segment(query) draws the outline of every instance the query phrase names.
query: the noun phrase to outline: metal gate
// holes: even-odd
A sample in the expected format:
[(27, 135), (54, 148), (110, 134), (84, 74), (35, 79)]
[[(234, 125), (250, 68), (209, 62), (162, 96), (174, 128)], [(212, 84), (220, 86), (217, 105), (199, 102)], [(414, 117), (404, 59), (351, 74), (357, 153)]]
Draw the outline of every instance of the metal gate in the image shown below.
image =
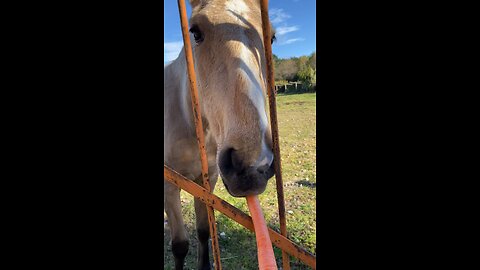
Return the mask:
[[(254, 232), (254, 227), (251, 217), (232, 205), (213, 194), (210, 190), (208, 171), (208, 166), (200, 107), (199, 103), (197, 86), (190, 40), (185, 0), (177, 0), (179, 9), (184, 46), (187, 64), (188, 76), (197, 137), (200, 152), (203, 182), (203, 187), (188, 179), (164, 164), (164, 179), (189, 193), (200, 200), (207, 205), (208, 216), (211, 236), (214, 262), (214, 266), (216, 270), (222, 270), (220, 258), (218, 239), (215, 220), (214, 209), (220, 212), (242, 225), (250, 231)], [(272, 50), (270, 40), (270, 32), (268, 12), (268, 0), (261, 0), (261, 11), (265, 53), (267, 62), (267, 77), (270, 115), (271, 123), (276, 183), (279, 212), (280, 226), (280, 234), (268, 227), (270, 238), (273, 244), (282, 250), (282, 254), (283, 270), (290, 270), (290, 263), (289, 256), (293, 256), (314, 269), (316, 269), (316, 257), (287, 238), (287, 234), (283, 186), (278, 129), (276, 101), (274, 82), (273, 69)]]

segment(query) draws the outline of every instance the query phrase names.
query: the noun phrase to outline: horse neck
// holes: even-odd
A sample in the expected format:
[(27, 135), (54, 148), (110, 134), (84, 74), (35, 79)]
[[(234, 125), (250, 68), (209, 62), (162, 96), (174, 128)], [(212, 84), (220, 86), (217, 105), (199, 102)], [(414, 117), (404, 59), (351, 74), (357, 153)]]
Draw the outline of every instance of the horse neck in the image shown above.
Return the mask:
[[(195, 137), (195, 124), (193, 116), (192, 103), (191, 98), (190, 85), (188, 77), (187, 66), (185, 58), (184, 50), (182, 49), (180, 54), (178, 58), (171, 64), (171, 68), (174, 68), (179, 75), (175, 81), (175, 86), (174, 88), (178, 90), (178, 96), (177, 100), (179, 104), (175, 104), (181, 108), (183, 119), (185, 122), (186, 127)], [(208, 123), (205, 117), (202, 117), (202, 121), (205, 133), (208, 126)]]

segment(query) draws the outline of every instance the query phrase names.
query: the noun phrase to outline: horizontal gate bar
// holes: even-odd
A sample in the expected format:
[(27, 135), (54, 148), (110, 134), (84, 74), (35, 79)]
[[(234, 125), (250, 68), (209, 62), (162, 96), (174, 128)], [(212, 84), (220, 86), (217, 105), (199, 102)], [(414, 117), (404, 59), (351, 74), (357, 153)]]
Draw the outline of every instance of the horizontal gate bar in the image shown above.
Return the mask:
[[(199, 185), (181, 175), (177, 172), (165, 165), (164, 166), (164, 178), (192, 195), (208, 205), (219, 211), (251, 231), (254, 232), (254, 225), (251, 217), (227, 202), (218, 197)], [(295, 257), (314, 269), (316, 269), (316, 257), (312, 254), (285, 237), (270, 228), (268, 228), (271, 240), (273, 244), (282, 250)]]

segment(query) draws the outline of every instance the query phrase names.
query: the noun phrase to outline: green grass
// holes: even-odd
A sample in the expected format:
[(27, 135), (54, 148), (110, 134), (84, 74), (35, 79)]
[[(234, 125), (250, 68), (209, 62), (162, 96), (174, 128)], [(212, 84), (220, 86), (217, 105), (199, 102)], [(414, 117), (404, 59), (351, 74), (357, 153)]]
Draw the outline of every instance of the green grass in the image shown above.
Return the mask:
[[(311, 253), (316, 254), (316, 97), (316, 93), (293, 95), (278, 95), (277, 102), (283, 179), (286, 210), (288, 236), (295, 243), (307, 249)], [(219, 212), (215, 210), (218, 233), (225, 233), (225, 237), (219, 236), (219, 241), (222, 265), (224, 270), (251, 269), (258, 269), (256, 244), (254, 234)], [(196, 269), (196, 257), (197, 239), (195, 229), (195, 220), (193, 202), (193, 197), (183, 190), (181, 194), (183, 215), (185, 220), (187, 230), (190, 235), (190, 248), (186, 260), (186, 269)], [(278, 207), (275, 182), (275, 178), (271, 178), (265, 192), (259, 196), (266, 222), (274, 230), (279, 231)], [(220, 179), (219, 179), (214, 193), (236, 207), (249, 214), (245, 199), (235, 198), (229, 195)], [(164, 249), (165, 269), (174, 269), (173, 256), (171, 252), (169, 225), (165, 225), (164, 240)], [(291, 269), (311, 269), (295, 258), (291, 257)], [(281, 250), (275, 247), (274, 251), (277, 259), (277, 264), (281, 270)]]

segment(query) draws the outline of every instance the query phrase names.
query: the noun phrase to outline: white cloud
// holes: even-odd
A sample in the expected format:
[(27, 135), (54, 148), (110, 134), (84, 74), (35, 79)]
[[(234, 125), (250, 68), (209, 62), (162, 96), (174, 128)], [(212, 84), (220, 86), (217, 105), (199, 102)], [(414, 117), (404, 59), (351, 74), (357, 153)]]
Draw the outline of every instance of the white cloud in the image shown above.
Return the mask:
[(300, 30), (300, 26), (290, 26), (285, 20), (292, 17), (282, 9), (272, 8), (270, 11), (270, 15), (271, 23), (274, 24), (275, 31), (275, 35), (277, 38), (278, 45), (285, 45), (293, 43), (298, 41), (305, 40), (302, 38), (289, 38), (286, 34)]
[(299, 29), (299, 27), (297, 26), (284, 26), (276, 28), (276, 30), (275, 35), (278, 36), (284, 35), (290, 32), (298, 31)]
[(270, 19), (272, 24), (277, 24), (282, 22), (291, 17), (291, 16), (284, 12), (283, 9), (273, 8), (269, 11)]
[(306, 39), (302, 38), (292, 38), (294, 39), (290, 39), (283, 41), (281, 41), (280, 40), (279, 45), (285, 45), (293, 43), (299, 41), (303, 41)]
[(178, 56), (183, 47), (183, 41), (178, 41), (176, 42), (165, 42), (164, 45), (164, 57), (165, 57), (164, 61), (171, 61), (175, 60)]

